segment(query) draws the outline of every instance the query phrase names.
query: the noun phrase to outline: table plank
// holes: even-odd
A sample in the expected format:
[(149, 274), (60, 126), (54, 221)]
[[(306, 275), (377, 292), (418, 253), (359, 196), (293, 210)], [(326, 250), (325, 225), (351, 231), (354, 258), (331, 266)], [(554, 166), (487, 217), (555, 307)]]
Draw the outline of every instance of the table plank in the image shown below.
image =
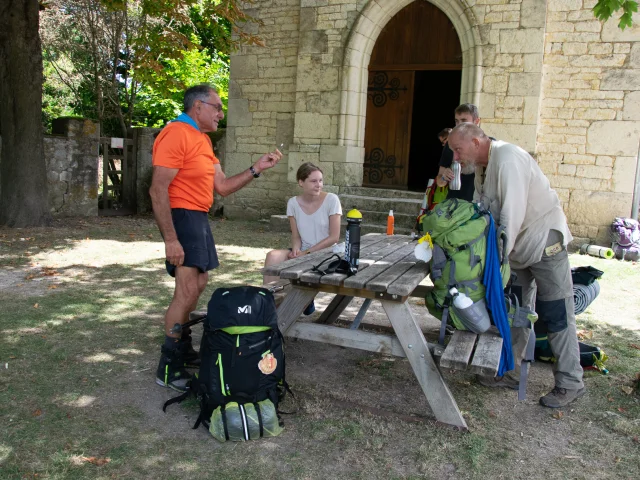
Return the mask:
[(451, 393), (434, 361), (422, 332), (406, 302), (398, 303), (383, 301), (381, 303), (392, 325), (431, 408), (437, 420), (467, 430), (467, 425)]
[[(312, 255), (304, 256), (305, 261), (302, 262), (294, 266), (284, 269), (280, 271), (280, 277), (286, 279), (298, 279), (306, 272), (312, 269), (316, 265), (317, 265), (334, 254), (330, 251), (320, 256)], [(376, 237), (371, 237), (365, 236), (361, 241), (361, 248), (371, 243), (377, 244), (382, 242)], [(337, 255), (342, 257), (343, 253)]]
[(422, 261), (419, 261), (414, 265), (399, 278), (388, 286), (387, 293), (403, 296), (411, 295), (411, 293), (429, 273), (429, 264)]
[[(412, 252), (367, 283), (366, 288), (369, 290), (376, 292), (382, 292), (386, 291), (390, 284), (394, 282), (417, 263), (417, 261), (412, 249)], [(414, 244), (411, 244), (414, 249)]]
[(414, 250), (414, 245), (411, 243), (403, 243), (399, 245), (398, 244), (396, 249), (391, 251), (383, 257), (370, 266), (366, 271), (352, 277), (346, 278), (343, 284), (345, 287), (356, 288), (364, 288), (369, 282), (382, 273), (407, 256), (407, 254)]
[(502, 348), (503, 339), (496, 333), (490, 331), (479, 335), (475, 353), (472, 361), (470, 365), (470, 372), (481, 375), (486, 375), (494, 377), (498, 370)]
[[(318, 284), (323, 276), (318, 273), (309, 270), (301, 275), (300, 278), (301, 281), (305, 282)], [(364, 246), (363, 247), (361, 243), (361, 256), (367, 254), (367, 252), (380, 248), (375, 245), (379, 245), (383, 242), (387, 241), (389, 237), (381, 235), (378, 241), (374, 241)], [(370, 262), (365, 262), (360, 264), (359, 271), (369, 266)], [(333, 275), (340, 275), (342, 274), (330, 274)], [(342, 275), (345, 279), (346, 275)], [(342, 257), (344, 255), (339, 255)]]
[(287, 332), (287, 336), (302, 339), (321, 342), (339, 346), (392, 355), (400, 357), (406, 356), (398, 339), (394, 336), (361, 331), (362, 330), (352, 330), (339, 327), (309, 323), (296, 322)]
[[(281, 271), (303, 263), (312, 262), (312, 264), (316, 264), (329, 255), (326, 254), (331, 254), (334, 246), (330, 246), (316, 252), (311, 253), (311, 254), (287, 260), (278, 264), (267, 266), (262, 269), (262, 274), (270, 276), (279, 276)], [(383, 240), (386, 236), (379, 234), (369, 234), (362, 237), (361, 244), (367, 245), (374, 242)]]
[[(397, 244), (406, 242), (409, 237), (405, 236), (394, 236), (392, 237), (387, 237), (387, 240), (376, 244), (374, 249), (366, 251), (360, 258), (360, 267), (358, 273), (350, 279), (356, 277), (372, 264), (398, 248)], [(338, 286), (342, 285), (343, 282), (348, 276), (344, 274), (332, 274), (321, 277), (320, 282), (321, 284)]]
[(459, 370), (466, 370), (476, 341), (477, 335), (473, 332), (458, 330), (456, 330), (449, 342), (441, 358), (440, 363), (441, 367)]

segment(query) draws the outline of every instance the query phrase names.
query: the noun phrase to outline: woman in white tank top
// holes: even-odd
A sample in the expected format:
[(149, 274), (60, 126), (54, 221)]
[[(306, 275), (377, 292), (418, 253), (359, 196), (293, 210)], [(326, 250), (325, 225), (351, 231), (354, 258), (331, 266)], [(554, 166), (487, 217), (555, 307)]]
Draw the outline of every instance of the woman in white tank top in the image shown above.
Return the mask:
[[(296, 176), (303, 193), (288, 200), (287, 215), (290, 221), (291, 235), (291, 248), (287, 250), (273, 250), (268, 253), (265, 262), (265, 266), (276, 264), (292, 258), (311, 253), (330, 246), (338, 242), (340, 233), (340, 223), (342, 211), (339, 199), (335, 194), (322, 191), (323, 185), (323, 174), (320, 168), (309, 162), (300, 165)], [(264, 284), (278, 279), (278, 277), (264, 276)], [(309, 307), (304, 313), (308, 314)]]

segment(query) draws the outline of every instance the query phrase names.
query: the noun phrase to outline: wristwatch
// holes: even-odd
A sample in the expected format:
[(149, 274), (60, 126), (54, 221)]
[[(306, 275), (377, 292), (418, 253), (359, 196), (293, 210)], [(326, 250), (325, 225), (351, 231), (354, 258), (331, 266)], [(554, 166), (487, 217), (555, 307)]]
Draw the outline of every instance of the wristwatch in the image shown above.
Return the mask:
[(260, 177), (261, 174), (257, 172), (253, 166), (250, 166), (249, 169), (254, 178), (256, 178)]

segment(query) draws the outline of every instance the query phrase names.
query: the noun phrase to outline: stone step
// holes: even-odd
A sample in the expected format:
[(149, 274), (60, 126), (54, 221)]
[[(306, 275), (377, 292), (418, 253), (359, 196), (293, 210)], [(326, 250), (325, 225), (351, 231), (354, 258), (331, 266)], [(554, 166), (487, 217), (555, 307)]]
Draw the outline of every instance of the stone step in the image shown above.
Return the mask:
[[(386, 225), (368, 224), (361, 224), (361, 236), (369, 233), (386, 233)], [(409, 235), (411, 233), (411, 229), (409, 228), (394, 226), (394, 233), (397, 234)]]
[[(363, 217), (363, 223), (370, 225), (379, 225), (384, 226), (386, 232), (386, 228), (388, 213), (388, 211), (382, 211), (360, 210)], [(394, 223), (395, 227), (407, 228), (411, 229), (415, 223), (417, 215), (417, 211), (411, 214), (396, 213), (394, 209)], [(343, 222), (346, 221), (343, 215)]]
[(340, 199), (344, 214), (353, 208), (356, 208), (361, 211), (365, 210), (369, 211), (386, 212), (385, 215), (388, 215), (389, 210), (393, 210), (395, 215), (395, 213), (408, 214), (417, 216), (421, 206), (424, 195), (418, 199), (375, 197), (347, 194), (338, 194)]
[(352, 195), (377, 198), (395, 198), (416, 199), (422, 201), (425, 192), (414, 192), (406, 190), (400, 190), (376, 188), (348, 186), (342, 186), (339, 191), (339, 195), (345, 194), (346, 195)]
[[(290, 224), (287, 215), (271, 215), (269, 222), (271, 231), (278, 232), (290, 232)], [(364, 222), (361, 226), (361, 231), (363, 235), (367, 233), (386, 233), (386, 215), (384, 218), (384, 223), (373, 223), (368, 212)], [(399, 234), (409, 234), (415, 220), (415, 216), (413, 216), (411, 222), (403, 221), (400, 225), (397, 218), (395, 220), (394, 229), (394, 233)], [(344, 235), (346, 227), (346, 221), (343, 216), (341, 224), (341, 238), (344, 238)]]

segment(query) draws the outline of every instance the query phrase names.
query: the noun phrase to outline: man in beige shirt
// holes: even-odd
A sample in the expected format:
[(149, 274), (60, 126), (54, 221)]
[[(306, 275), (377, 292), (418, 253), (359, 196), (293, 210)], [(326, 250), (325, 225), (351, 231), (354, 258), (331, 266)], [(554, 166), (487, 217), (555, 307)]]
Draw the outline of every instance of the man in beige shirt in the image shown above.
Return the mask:
[[(474, 199), (490, 210), (496, 223), (505, 228), (508, 237), (507, 252), (513, 272), (517, 275), (516, 284), (523, 288), (523, 303), (531, 307), (535, 301), (535, 309), (543, 326), (547, 328), (549, 344), (557, 360), (553, 367), (555, 386), (550, 393), (540, 398), (541, 405), (553, 408), (563, 407), (583, 395), (586, 391), (582, 379), (575, 319), (572, 281), (566, 246), (572, 240), (558, 196), (532, 157), (520, 147), (501, 141), (492, 141), (476, 124), (464, 123), (456, 127), (449, 136), (449, 144), (454, 153), (454, 159), (462, 164), (485, 168), (484, 178), (476, 174), (476, 189)], [(513, 328), (514, 359), (522, 358), (527, 339), (522, 329)], [(514, 387), (506, 377), (495, 379), (494, 386)]]

